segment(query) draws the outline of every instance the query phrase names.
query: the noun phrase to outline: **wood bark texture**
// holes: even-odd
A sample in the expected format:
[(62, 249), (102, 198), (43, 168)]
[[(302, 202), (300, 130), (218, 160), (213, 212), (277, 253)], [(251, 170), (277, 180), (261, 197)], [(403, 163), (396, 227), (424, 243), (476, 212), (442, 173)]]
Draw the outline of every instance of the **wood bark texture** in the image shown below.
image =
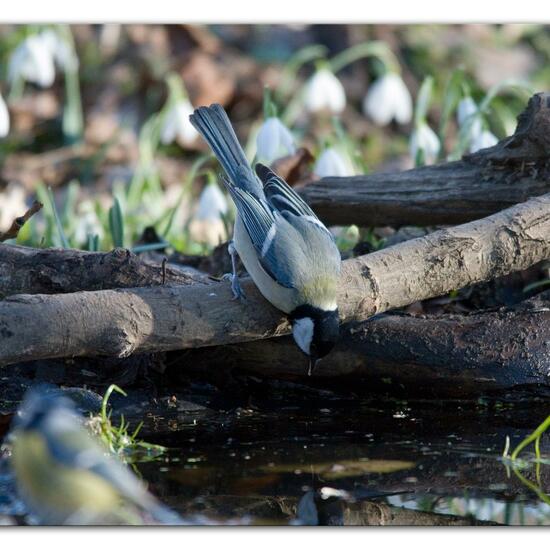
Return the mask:
[(178, 364), (187, 371), (217, 380), (237, 374), (249, 374), (308, 383), (343, 391), (353, 391), (356, 395), (386, 392), (408, 398), (425, 397), (469, 398), (521, 388), (522, 395), (531, 391), (540, 395), (550, 395), (550, 291), (514, 306), (488, 312), (415, 316), (400, 314), (383, 314), (366, 321), (349, 323), (343, 326), (341, 338), (334, 351), (318, 363), (312, 380), (306, 376), (308, 363), (289, 337), (185, 351)]
[[(182, 286), (173, 285), (49, 295), (44, 294), (11, 296), (0, 302), (0, 366), (24, 360), (55, 357), (108, 355), (122, 357), (138, 352), (149, 352), (235, 343), (278, 336), (288, 332), (289, 326), (283, 315), (264, 300), (251, 281), (247, 280), (243, 285), (248, 298), (245, 304), (232, 300), (229, 283), (198, 283)], [(550, 195), (544, 195), (480, 220), (452, 228), (442, 230), (363, 256), (343, 262), (340, 291), (338, 300), (342, 321), (364, 320), (376, 314), (512, 272), (522, 270), (550, 257)]]
[(42, 294), (69, 293), (84, 290), (96, 290), (160, 285), (164, 282), (185, 285), (195, 282), (207, 281), (207, 277), (193, 270), (188, 270), (169, 264), (163, 269), (162, 262), (155, 264), (141, 260), (138, 256), (125, 249), (115, 249), (110, 252), (89, 252), (72, 249), (36, 249), (14, 245), (0, 244), (0, 299), (10, 295), (23, 293)]

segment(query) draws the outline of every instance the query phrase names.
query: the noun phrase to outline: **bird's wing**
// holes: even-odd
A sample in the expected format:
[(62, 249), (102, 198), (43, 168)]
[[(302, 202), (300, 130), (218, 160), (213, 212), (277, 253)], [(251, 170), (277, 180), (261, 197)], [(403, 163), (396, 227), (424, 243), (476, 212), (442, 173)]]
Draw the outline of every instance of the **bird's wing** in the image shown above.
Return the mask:
[[(300, 255), (300, 246), (299, 237), (281, 214), (264, 199), (255, 196), (243, 189), (232, 184), (232, 182), (224, 178), (224, 182), (234, 201), (246, 231), (256, 251), (259, 262), (267, 273), (279, 284), (287, 288), (294, 288), (296, 283), (295, 271), (297, 267), (303, 267), (303, 259)], [(294, 243), (290, 242), (294, 238)]]
[(292, 188), (280, 177), (269, 168), (263, 164), (257, 163), (255, 167), (256, 173), (264, 185), (264, 191), (267, 200), (272, 207), (281, 212), (286, 210), (296, 215), (310, 217), (318, 221), (318, 219), (314, 212)]
[(289, 211), (283, 211), (281, 215), (291, 228), (302, 237), (303, 241), (306, 245), (304, 249), (307, 264), (317, 270), (321, 269), (324, 273), (336, 276), (339, 274), (341, 265), (341, 255), (332, 234), (317, 218), (312, 218), (308, 216), (297, 215)]

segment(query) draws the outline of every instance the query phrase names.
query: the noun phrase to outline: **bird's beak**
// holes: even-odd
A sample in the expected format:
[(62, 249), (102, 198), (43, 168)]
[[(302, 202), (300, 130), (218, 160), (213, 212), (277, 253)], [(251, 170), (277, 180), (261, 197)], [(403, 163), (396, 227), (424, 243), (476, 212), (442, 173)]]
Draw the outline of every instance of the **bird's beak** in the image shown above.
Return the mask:
[(317, 357), (311, 356), (310, 355), (309, 359), (308, 376), (311, 376), (314, 369), (319, 359)]

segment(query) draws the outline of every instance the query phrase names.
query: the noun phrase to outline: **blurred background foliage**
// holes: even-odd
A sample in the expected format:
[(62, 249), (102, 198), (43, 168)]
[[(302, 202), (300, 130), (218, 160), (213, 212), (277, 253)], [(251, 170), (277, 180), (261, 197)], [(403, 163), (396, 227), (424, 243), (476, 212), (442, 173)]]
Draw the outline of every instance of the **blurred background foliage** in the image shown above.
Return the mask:
[[(18, 244), (104, 250), (120, 245), (139, 251), (169, 248), (189, 254), (205, 254), (228, 236), (234, 210), (216, 184), (219, 169), (203, 142), (186, 121), (193, 107), (217, 102), (225, 106), (250, 159), (264, 157), (277, 143), (275, 157), (293, 154), (303, 146), (311, 153), (304, 161), (298, 185), (314, 177), (398, 170), (459, 157), (464, 152), (489, 145), (513, 132), (517, 118), (531, 92), (547, 90), (550, 79), (550, 28), (541, 24), (393, 25), (130, 25), (108, 24), (63, 26), (9, 25), (0, 26), (0, 87), (9, 127), (0, 141), (0, 230), (4, 229), (38, 197), (45, 208), (26, 224), (16, 240)], [(342, 250), (349, 249), (360, 236), (356, 227), (337, 233)], [(36, 77), (45, 50), (50, 53), (55, 70), (45, 65)], [(466, 98), (474, 105), (472, 112), (466, 110)], [(37, 36), (42, 40), (34, 51)]]

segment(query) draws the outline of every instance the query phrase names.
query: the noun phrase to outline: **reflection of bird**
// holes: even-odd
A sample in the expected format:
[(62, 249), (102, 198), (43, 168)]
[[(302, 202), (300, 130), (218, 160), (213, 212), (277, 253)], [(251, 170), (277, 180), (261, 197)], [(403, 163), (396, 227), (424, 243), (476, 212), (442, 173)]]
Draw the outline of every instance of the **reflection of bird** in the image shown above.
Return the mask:
[(54, 391), (31, 390), (25, 399), (15, 423), (12, 463), (20, 496), (41, 523), (51, 525), (182, 524), (180, 517), (159, 503), (130, 471), (113, 457), (106, 456), (106, 451), (86, 431), (70, 400)]
[(210, 146), (229, 177), (225, 182), (237, 209), (233, 245), (229, 245), (233, 263), (232, 288), (236, 297), (243, 297), (236, 272), (235, 260), (237, 252), (246, 269), (265, 298), (288, 315), (292, 323), (294, 339), (302, 351), (311, 358), (309, 374), (317, 359), (327, 354), (336, 343), (339, 331), (339, 323), (336, 299), (341, 260), (332, 235), (309, 207), (290, 186), (267, 167), (260, 164), (256, 164), (256, 175), (252, 170), (239, 143), (226, 113), (220, 105), (198, 107), (190, 118), (193, 124)]

